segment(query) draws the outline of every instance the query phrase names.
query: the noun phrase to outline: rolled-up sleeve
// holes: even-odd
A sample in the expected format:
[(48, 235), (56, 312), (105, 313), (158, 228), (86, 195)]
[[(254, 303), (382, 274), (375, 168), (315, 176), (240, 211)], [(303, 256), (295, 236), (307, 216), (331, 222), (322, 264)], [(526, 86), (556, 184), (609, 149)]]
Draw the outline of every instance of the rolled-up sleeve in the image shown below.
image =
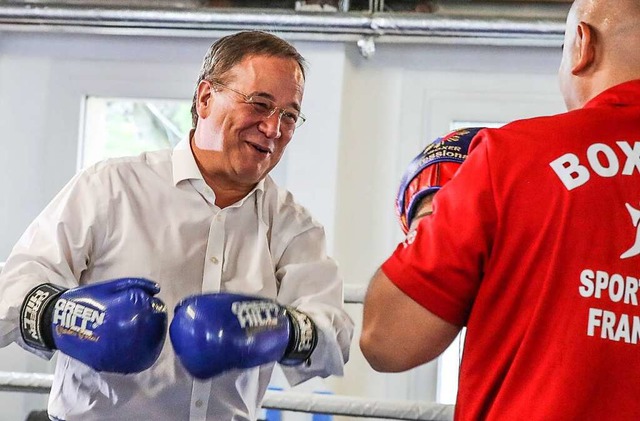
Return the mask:
[(294, 385), (316, 376), (325, 377), (332, 375), (342, 375), (344, 366), (349, 357), (349, 350), (353, 334), (354, 323), (344, 309), (343, 284), (336, 262), (326, 254), (325, 246), (326, 242), (324, 229), (315, 223), (312, 227), (295, 236), (287, 245), (278, 263), (276, 274), (279, 282), (278, 302), (293, 306), (309, 315), (315, 323), (318, 330), (318, 344), (310, 359), (310, 364), (302, 364), (298, 366), (283, 366), (283, 371), (289, 382)]

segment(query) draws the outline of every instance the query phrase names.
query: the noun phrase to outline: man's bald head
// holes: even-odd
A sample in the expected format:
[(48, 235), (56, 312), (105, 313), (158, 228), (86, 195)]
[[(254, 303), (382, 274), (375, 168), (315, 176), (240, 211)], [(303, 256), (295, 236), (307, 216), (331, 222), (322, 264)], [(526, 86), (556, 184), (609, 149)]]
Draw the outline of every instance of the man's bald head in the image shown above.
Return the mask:
[(608, 88), (629, 80), (640, 79), (640, 50), (637, 46), (640, 42), (640, 0), (575, 0), (568, 15), (564, 43), (562, 62), (559, 71), (560, 86), (568, 109), (580, 108), (592, 98)]

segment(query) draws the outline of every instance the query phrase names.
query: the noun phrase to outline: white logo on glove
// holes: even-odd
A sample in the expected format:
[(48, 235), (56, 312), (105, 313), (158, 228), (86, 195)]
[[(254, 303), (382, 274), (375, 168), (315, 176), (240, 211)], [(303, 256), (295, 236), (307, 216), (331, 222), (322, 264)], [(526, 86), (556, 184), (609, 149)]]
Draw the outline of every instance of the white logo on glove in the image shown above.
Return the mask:
[(28, 301), (25, 310), (25, 317), (23, 321), (23, 325), (28, 329), (29, 333), (34, 339), (39, 340), (40, 336), (38, 332), (38, 318), (40, 309), (42, 305), (45, 301), (50, 295), (50, 293), (45, 291), (36, 291), (35, 295), (31, 296)]
[(303, 352), (308, 351), (312, 348), (313, 344), (314, 334), (313, 325), (309, 317), (301, 313), (297, 312), (293, 312), (294, 316), (298, 322), (300, 327), (300, 341), (297, 346), (296, 349), (297, 352)]
[(240, 301), (232, 303), (231, 310), (237, 317), (239, 324), (243, 328), (269, 327), (278, 325), (278, 316), (281, 307), (274, 303), (266, 301)]
[(104, 321), (105, 313), (66, 299), (59, 299), (55, 305), (52, 321), (53, 325), (56, 325), (56, 329), (59, 334), (76, 334), (82, 339), (87, 339), (96, 341), (98, 338), (94, 336), (94, 332), (87, 327), (91, 322), (91, 328), (94, 329), (102, 325)]

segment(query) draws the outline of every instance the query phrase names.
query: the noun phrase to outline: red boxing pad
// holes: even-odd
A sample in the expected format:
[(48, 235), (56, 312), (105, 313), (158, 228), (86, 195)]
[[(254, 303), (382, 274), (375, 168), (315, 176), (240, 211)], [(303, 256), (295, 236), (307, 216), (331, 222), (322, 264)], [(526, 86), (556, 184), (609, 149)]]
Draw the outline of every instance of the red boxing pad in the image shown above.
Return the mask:
[(404, 233), (408, 232), (409, 228), (422, 199), (438, 190), (451, 179), (467, 156), (470, 142), (473, 138), (483, 127), (474, 127), (455, 130), (437, 139), (425, 147), (422, 152), (415, 157), (408, 167), (402, 179), (396, 200), (396, 212)]

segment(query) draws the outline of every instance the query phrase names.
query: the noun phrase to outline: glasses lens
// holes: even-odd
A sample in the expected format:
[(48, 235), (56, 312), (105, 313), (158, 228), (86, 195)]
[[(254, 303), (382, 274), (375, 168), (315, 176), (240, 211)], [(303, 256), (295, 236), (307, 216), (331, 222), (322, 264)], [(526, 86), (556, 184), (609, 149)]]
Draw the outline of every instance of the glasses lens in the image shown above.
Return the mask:
[(250, 97), (247, 101), (253, 108), (256, 113), (262, 116), (267, 117), (271, 116), (275, 110), (275, 106), (274, 106), (273, 102), (265, 98), (259, 97)]
[(255, 113), (260, 116), (266, 118), (270, 117), (277, 111), (279, 114), (281, 125), (291, 128), (297, 128), (306, 120), (298, 111), (287, 109), (283, 109), (279, 107), (275, 106), (274, 102), (266, 98), (258, 96), (247, 98), (247, 103), (251, 104)]
[(285, 124), (289, 127), (297, 127), (298, 125), (299, 117), (299, 113), (294, 111), (287, 110), (283, 110), (281, 120), (281, 124)]
[(298, 117), (296, 122), (295, 125), (296, 128), (300, 127), (306, 120), (306, 119), (302, 114), (298, 114)]

